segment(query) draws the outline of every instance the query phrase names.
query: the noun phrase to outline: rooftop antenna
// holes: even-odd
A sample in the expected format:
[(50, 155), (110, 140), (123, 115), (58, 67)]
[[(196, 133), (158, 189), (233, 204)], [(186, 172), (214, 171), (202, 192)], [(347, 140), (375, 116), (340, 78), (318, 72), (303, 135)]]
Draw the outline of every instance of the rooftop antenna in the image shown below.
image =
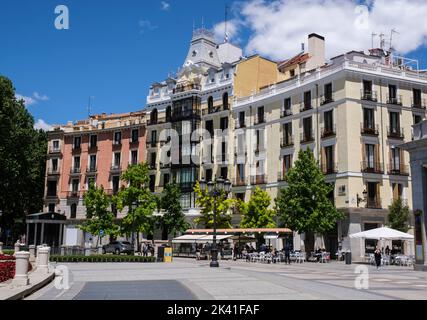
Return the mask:
[(227, 43), (228, 41), (227, 22), (228, 24), (228, 5), (225, 5), (225, 32), (224, 42)]
[(386, 34), (382, 33), (379, 35), (380, 39), (380, 47), (383, 51), (384, 50), (385, 42), (385, 38), (384, 40), (385, 35)]
[(371, 48), (374, 49), (374, 38), (379, 35), (373, 32), (371, 35), (372, 39), (372, 44)]
[(92, 102), (92, 98), (93, 100), (94, 96), (91, 96), (90, 95), (87, 109), (88, 113), (88, 118), (90, 118), (91, 114)]
[(204, 29), (204, 18), (202, 15), (202, 29)]
[(389, 51), (392, 53), (394, 50), (393, 45), (392, 47), (393, 35), (394, 33), (399, 34), (399, 32), (398, 32), (394, 29), (392, 29), (390, 35), (390, 47)]

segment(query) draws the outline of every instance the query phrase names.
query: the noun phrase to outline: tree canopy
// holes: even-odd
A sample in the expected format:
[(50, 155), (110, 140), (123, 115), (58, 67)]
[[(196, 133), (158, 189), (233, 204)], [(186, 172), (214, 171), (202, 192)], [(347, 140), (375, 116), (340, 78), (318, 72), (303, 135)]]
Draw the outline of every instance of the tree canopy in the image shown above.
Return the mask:
[(327, 184), (316, 160), (311, 150), (299, 150), (298, 158), (295, 162), (294, 167), (287, 172), (285, 179), (287, 186), (280, 190), (280, 194), (276, 200), (276, 209), (284, 225), (292, 230), (300, 233), (307, 232), (319, 233), (322, 234), (329, 231), (334, 228), (338, 220), (343, 219), (343, 214), (337, 210), (331, 201), (328, 196), (333, 189), (331, 185)]
[[(22, 99), (18, 100), (15, 95), (15, 90), (11, 81), (4, 76), (0, 76), (0, 158), (2, 162), (0, 169), (0, 210), (2, 214), (0, 218), (0, 226), (2, 230), (8, 229), (13, 231), (11, 237), (15, 239), (25, 231), (25, 215), (39, 212), (43, 209), (44, 186), (45, 171), (47, 148), (47, 135), (43, 130), (34, 130), (34, 119), (26, 108)], [(4, 233), (0, 241), (6, 241)]]
[(389, 207), (388, 224), (390, 228), (404, 232), (407, 232), (409, 229), (409, 206), (405, 205), (401, 198), (400, 198), (393, 200), (392, 204)]
[(239, 201), (238, 206), (239, 210), (242, 215), (242, 219), (240, 225), (243, 228), (272, 228), (276, 227), (276, 223), (274, 219), (276, 215), (275, 211), (269, 208), (271, 202), (271, 198), (267, 192), (258, 187), (256, 187), (248, 203), (242, 202), (244, 201)]

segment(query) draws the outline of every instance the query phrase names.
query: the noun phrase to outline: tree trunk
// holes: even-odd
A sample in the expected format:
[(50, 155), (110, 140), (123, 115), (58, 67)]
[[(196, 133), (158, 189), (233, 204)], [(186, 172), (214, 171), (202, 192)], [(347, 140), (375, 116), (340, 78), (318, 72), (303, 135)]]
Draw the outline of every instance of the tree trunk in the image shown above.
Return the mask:
[(142, 251), (140, 249), (140, 234), (141, 233), (137, 232), (137, 252), (138, 252)]

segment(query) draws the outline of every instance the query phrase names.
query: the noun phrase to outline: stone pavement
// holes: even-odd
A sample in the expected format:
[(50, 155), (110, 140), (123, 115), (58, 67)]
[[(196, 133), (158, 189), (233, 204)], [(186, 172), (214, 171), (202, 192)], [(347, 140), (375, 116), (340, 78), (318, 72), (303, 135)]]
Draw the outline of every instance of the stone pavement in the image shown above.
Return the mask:
[(173, 263), (140, 264), (136, 263), (87, 263), (65, 264), (71, 272), (69, 290), (56, 290), (52, 283), (26, 299), (62, 300), (81, 299), (139, 299), (143, 300), (158, 299), (180, 299), (184, 300), (201, 299), (234, 299), (238, 300), (275, 299), (356, 299), (382, 300), (397, 299), (427, 299), (427, 273), (413, 271), (413, 268), (392, 266), (377, 270), (371, 266), (365, 266), (369, 272), (369, 289), (359, 290), (355, 288), (355, 279), (359, 274), (355, 274), (355, 268), (360, 265), (346, 265), (341, 262), (332, 262), (328, 264), (310, 263), (286, 265), (282, 264), (271, 264), (249, 263), (242, 261), (220, 261), (220, 268), (210, 268), (208, 261), (196, 261), (192, 259), (174, 259)]

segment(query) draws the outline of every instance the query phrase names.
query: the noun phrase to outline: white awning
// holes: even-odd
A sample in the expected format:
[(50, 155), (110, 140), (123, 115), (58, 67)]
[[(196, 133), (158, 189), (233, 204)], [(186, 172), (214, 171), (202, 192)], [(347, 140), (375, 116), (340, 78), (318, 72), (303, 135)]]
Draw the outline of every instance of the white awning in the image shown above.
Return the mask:
[(203, 238), (205, 236), (203, 235), (183, 235), (173, 239), (172, 242), (175, 243), (196, 243), (199, 238)]
[(374, 239), (379, 240), (383, 239), (388, 240), (410, 240), (414, 239), (414, 236), (410, 234), (404, 233), (403, 232), (386, 227), (385, 227), (373, 229), (366, 231), (353, 234), (352, 234), (348, 237), (353, 238), (357, 238)]
[[(213, 242), (213, 235), (206, 235), (196, 241), (200, 242)], [(217, 235), (216, 237), (217, 241), (224, 240), (232, 237), (234, 235)]]

